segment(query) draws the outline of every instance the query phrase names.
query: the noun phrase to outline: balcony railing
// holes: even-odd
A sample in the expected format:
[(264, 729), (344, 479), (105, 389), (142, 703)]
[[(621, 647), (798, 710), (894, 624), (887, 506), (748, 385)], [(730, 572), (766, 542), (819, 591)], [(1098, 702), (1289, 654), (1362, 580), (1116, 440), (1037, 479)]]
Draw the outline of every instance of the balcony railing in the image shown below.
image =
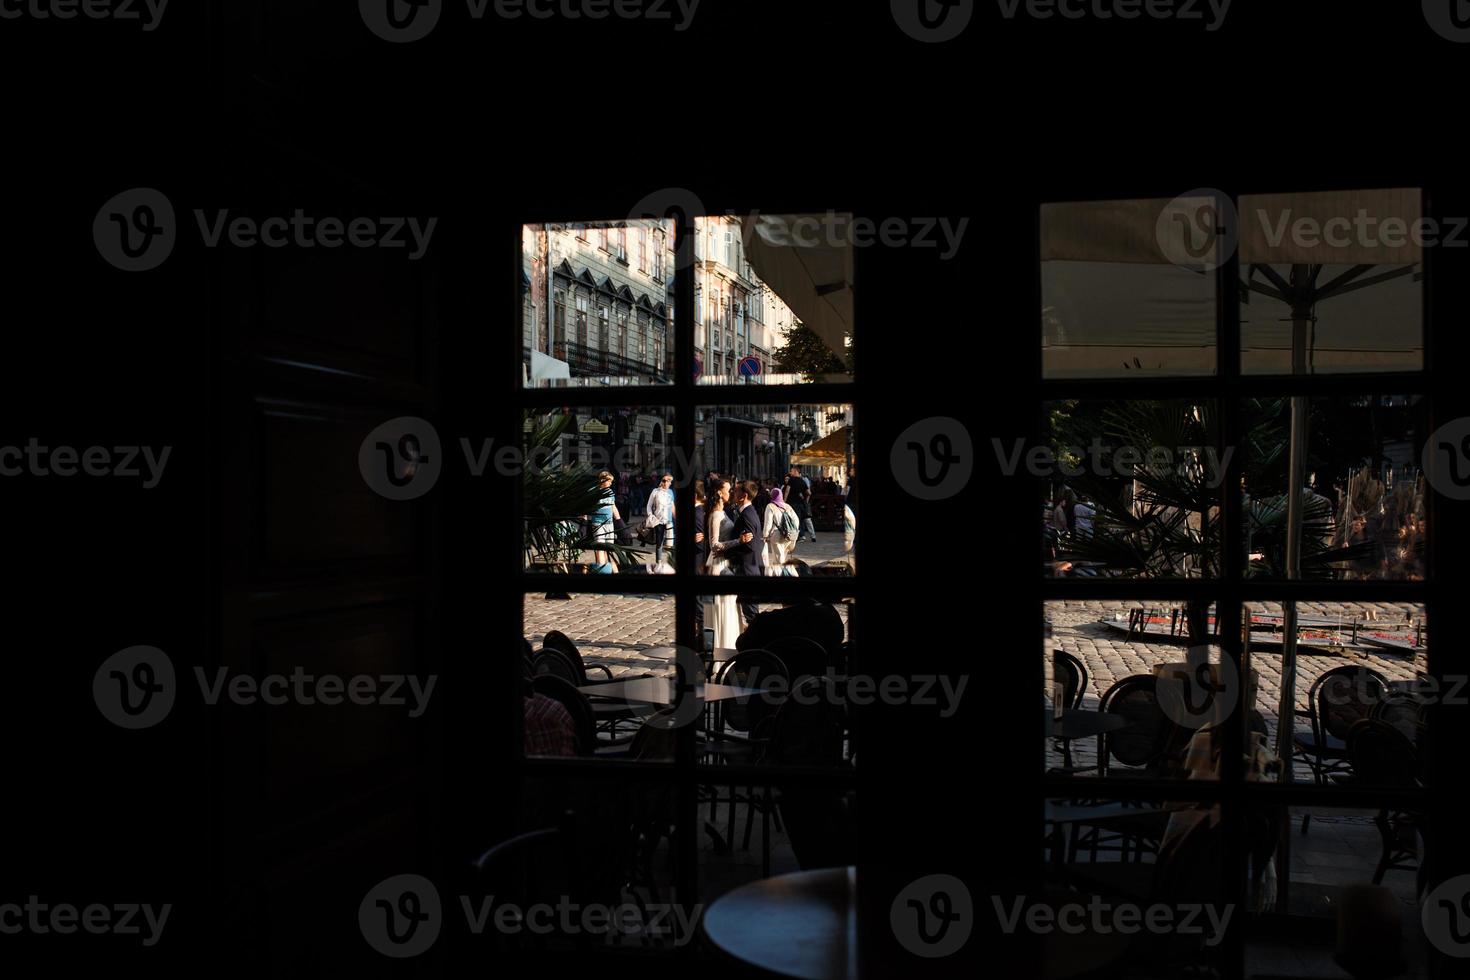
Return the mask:
[(558, 342), (553, 345), (553, 356), (568, 363), (571, 375), (575, 377), (620, 376), (649, 376), (660, 382), (665, 382), (668, 378), (660, 366), (575, 342)]

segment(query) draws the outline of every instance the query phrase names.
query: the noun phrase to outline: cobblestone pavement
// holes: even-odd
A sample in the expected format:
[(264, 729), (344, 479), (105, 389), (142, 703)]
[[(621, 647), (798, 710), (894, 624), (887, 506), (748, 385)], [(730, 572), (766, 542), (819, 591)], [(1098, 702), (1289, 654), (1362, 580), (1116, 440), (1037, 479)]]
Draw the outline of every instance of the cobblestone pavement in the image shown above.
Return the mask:
[[(641, 674), (670, 675), (674, 669), (669, 649), (674, 643), (674, 602), (670, 595), (575, 595), (569, 600), (548, 600), (534, 593), (525, 599), (525, 635), (538, 647), (548, 631), (559, 628), (577, 644), (587, 661), (606, 663), (614, 677)], [(1150, 673), (1155, 664), (1180, 661), (1185, 645), (1129, 638), (1098, 622), (1137, 606), (1135, 602), (1061, 601), (1048, 604), (1054, 643), (1083, 662), (1089, 676), (1082, 706), (1096, 710), (1102, 694), (1117, 681), (1129, 675)], [(1298, 657), (1295, 707), (1306, 710), (1306, 695), (1313, 681), (1329, 668), (1362, 661), (1391, 680), (1411, 680), (1424, 665), (1422, 650), (1415, 659), (1397, 651), (1385, 650), (1369, 654), (1350, 653), (1340, 656), (1301, 652)], [(1373, 614), (1380, 629), (1422, 616), (1420, 608), (1411, 604), (1300, 604), (1301, 614), (1350, 620)], [(1281, 681), (1280, 651), (1254, 650), (1253, 663), (1261, 681), (1255, 706), (1264, 717), (1274, 746)], [(1095, 764), (1097, 739), (1080, 739), (1072, 743), (1074, 766)], [(1061, 757), (1048, 742), (1048, 765), (1061, 765)], [(1254, 611), (1280, 614), (1278, 604), (1262, 603)], [(1310, 780), (1310, 773), (1299, 763), (1294, 779)], [(1048, 688), (1051, 661), (1043, 656)], [(1296, 721), (1299, 730), (1307, 731), (1305, 720)], [(846, 619), (846, 608), (839, 603), (838, 610)]]
[[(1060, 601), (1047, 604), (1056, 646), (1082, 660), (1089, 676), (1082, 707), (1096, 710), (1102, 695), (1113, 683), (1129, 675), (1150, 673), (1155, 664), (1180, 661), (1186, 645), (1128, 638), (1123, 634), (1098, 623), (1140, 605), (1135, 602)], [(1413, 660), (1404, 652), (1385, 650), (1365, 655), (1352, 651), (1340, 657), (1299, 652), (1294, 703), (1298, 709), (1307, 709), (1307, 693), (1315, 678), (1333, 667), (1362, 662), (1391, 680), (1412, 680), (1424, 662), (1422, 649)], [(1422, 607), (1407, 603), (1359, 604), (1299, 603), (1299, 614), (1351, 621), (1372, 617), (1380, 630), (1396, 624), (1406, 627), (1412, 617), (1422, 618)], [(1251, 657), (1260, 682), (1255, 706), (1266, 719), (1274, 747), (1281, 686), (1281, 655), (1279, 650), (1255, 649)], [(1073, 742), (1074, 766), (1095, 764), (1097, 739), (1084, 739)], [(1252, 604), (1252, 612), (1280, 614), (1279, 603)], [(1294, 779), (1311, 780), (1310, 772), (1298, 763)], [(1060, 754), (1048, 748), (1048, 765), (1060, 765)], [(1050, 689), (1050, 659), (1046, 657), (1045, 672)], [(1297, 730), (1309, 730), (1304, 718), (1297, 721)]]
[[(525, 598), (524, 633), (534, 646), (539, 646), (547, 632), (556, 629), (566, 634), (577, 646), (587, 661), (607, 663), (614, 677), (650, 673), (662, 676), (673, 674), (673, 663), (670, 649), (675, 642), (674, 598), (667, 595), (598, 595), (576, 594), (569, 600), (548, 600), (538, 593)], [(838, 603), (837, 609), (846, 622), (846, 607)]]

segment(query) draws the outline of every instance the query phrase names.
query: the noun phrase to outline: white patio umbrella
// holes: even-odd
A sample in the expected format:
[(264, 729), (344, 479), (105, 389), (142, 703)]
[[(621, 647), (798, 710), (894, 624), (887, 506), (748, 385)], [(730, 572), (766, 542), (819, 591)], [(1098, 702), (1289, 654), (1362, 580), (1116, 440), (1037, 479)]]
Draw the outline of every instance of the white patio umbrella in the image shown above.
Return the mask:
[[(1214, 204), (1212, 197), (1049, 204), (1041, 209), (1041, 238), (1044, 296), (1044, 341), (1056, 374), (1116, 374), (1121, 363), (1169, 374), (1207, 373), (1214, 336), (1214, 271), (1232, 238), (1239, 246), (1242, 280), (1242, 339), (1265, 354), (1254, 363), (1249, 350), (1242, 356), (1245, 370), (1303, 374), (1319, 369), (1415, 367), (1422, 365), (1422, 333), (1403, 326), (1419, 324), (1418, 281), (1423, 249), (1413, 234), (1422, 216), (1422, 193), (1415, 188), (1340, 192), (1258, 195), (1241, 199), (1238, 216), (1224, 216), (1221, 236), (1200, 235), (1199, 208)], [(1307, 398), (1293, 397), (1289, 464), (1287, 576), (1299, 577), (1307, 416)], [(1284, 636), (1277, 750), (1282, 759), (1291, 758), (1297, 638), (1296, 603), (1284, 603)], [(1334, 319), (1318, 329), (1318, 308), (1330, 305)], [(1332, 355), (1317, 364), (1318, 353)]]

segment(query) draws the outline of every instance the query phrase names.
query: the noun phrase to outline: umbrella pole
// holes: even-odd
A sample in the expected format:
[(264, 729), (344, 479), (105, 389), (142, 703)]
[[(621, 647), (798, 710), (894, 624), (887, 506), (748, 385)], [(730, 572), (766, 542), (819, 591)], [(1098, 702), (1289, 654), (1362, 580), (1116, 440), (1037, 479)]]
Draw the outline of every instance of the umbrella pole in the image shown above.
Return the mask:
[[(1291, 416), (1288, 473), (1287, 532), (1285, 571), (1287, 579), (1300, 579), (1301, 569), (1304, 476), (1308, 420), (1306, 396), (1295, 395), (1290, 400)], [(1283, 602), (1283, 642), (1276, 754), (1282, 762), (1281, 781), (1283, 785), (1292, 783), (1293, 771), (1294, 721), (1298, 634), (1298, 612), (1295, 599)], [(1306, 266), (1293, 266), (1293, 279), (1298, 288), (1293, 299), (1292, 322), (1293, 339), (1292, 358), (1292, 375), (1306, 374), (1306, 339), (1312, 315), (1311, 289), (1306, 280)], [(1290, 821), (1284, 820), (1279, 862), (1278, 909), (1285, 911), (1288, 902)]]

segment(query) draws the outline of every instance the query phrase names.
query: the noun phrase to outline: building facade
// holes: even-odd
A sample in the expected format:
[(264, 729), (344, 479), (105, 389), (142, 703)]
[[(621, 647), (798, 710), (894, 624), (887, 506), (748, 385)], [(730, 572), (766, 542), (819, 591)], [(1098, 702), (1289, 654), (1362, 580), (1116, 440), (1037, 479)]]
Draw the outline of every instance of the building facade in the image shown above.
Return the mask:
[[(588, 386), (656, 385), (670, 383), (674, 371), (675, 235), (672, 221), (641, 220), (603, 223), (533, 225), (523, 228), (522, 323), (523, 363), (527, 385)], [(799, 376), (776, 373), (773, 354), (800, 321), (792, 309), (755, 273), (748, 260), (739, 216), (714, 216), (697, 219), (693, 253), (695, 368), (700, 383), (713, 385), (795, 383)], [(787, 471), (789, 455), (843, 423), (830, 421), (838, 406), (758, 406), (708, 407), (695, 415), (696, 472), (716, 471), (745, 478), (778, 478)], [(666, 408), (651, 407), (643, 411), (613, 415), (582, 408), (563, 441), (563, 461), (570, 463), (612, 456), (643, 470), (662, 467), (674, 459), (674, 421)]]

